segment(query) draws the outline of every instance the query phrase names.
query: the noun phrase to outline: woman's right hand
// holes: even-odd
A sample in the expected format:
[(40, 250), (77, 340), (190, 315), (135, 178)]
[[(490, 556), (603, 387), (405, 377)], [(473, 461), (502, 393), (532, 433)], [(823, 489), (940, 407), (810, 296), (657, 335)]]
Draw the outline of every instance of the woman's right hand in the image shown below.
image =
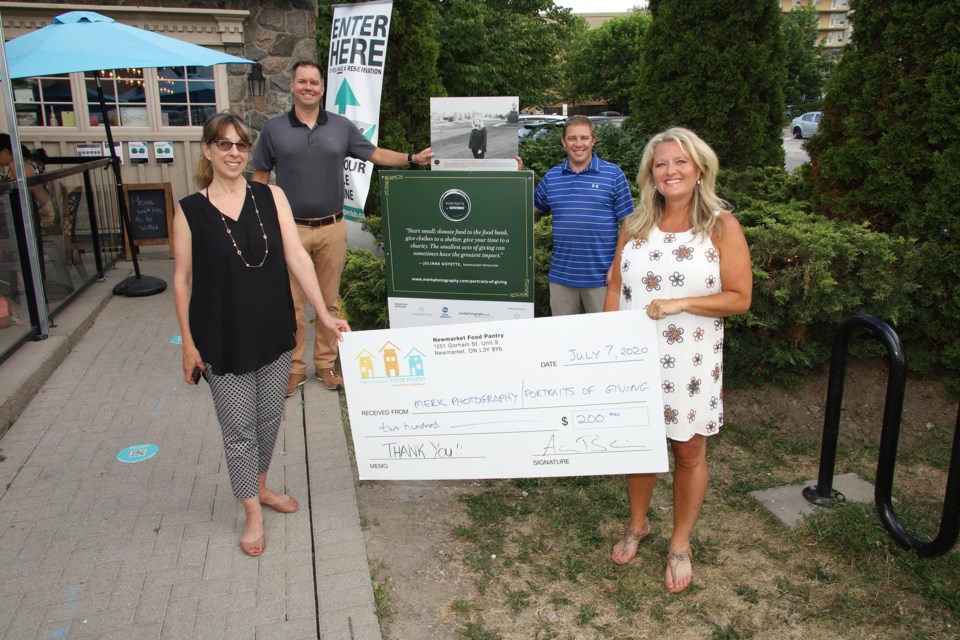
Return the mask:
[(328, 312), (319, 313), (319, 322), (334, 333), (338, 342), (343, 340), (343, 333), (351, 331), (348, 323), (346, 320), (335, 318)]
[(202, 373), (205, 368), (199, 352), (195, 346), (191, 346), (183, 345), (183, 362), (182, 362), (185, 381), (191, 385), (195, 384), (192, 378), (192, 373), (195, 367), (199, 367)]

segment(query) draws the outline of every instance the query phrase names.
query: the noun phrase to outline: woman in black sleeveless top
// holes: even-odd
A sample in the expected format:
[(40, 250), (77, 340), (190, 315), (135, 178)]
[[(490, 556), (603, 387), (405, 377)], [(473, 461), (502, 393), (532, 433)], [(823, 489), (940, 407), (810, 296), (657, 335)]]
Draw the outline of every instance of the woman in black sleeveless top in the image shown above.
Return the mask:
[(295, 276), (318, 313), (317, 321), (335, 332), (339, 340), (349, 325), (327, 313), (311, 260), (300, 243), (288, 201), (279, 187), (247, 182), (243, 175), (249, 158), (250, 136), (240, 117), (232, 113), (218, 113), (204, 124), (202, 154), (195, 175), (200, 191), (182, 199), (176, 207), (173, 241), (175, 258), (174, 295), (183, 341), (183, 368), (187, 384), (196, 384), (201, 373), (209, 384), (223, 436), (228, 470), (234, 495), (243, 502), (247, 522), (239, 540), (242, 551), (251, 556), (261, 555), (266, 546), (261, 505), (286, 513), (296, 511), (300, 505), (292, 497), (266, 489), (265, 480), (282, 416), (296, 327), (287, 270)]

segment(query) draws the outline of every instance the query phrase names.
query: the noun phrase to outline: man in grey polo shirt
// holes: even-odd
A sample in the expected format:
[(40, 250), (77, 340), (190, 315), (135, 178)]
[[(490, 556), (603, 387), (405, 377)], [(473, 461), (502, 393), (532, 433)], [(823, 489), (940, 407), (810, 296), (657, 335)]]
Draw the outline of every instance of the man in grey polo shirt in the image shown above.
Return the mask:
[[(314, 62), (302, 61), (295, 64), (290, 88), (294, 104), (290, 111), (270, 118), (261, 131), (251, 162), (254, 172), (252, 180), (264, 183), (269, 182), (270, 172), (275, 171), (277, 185), (283, 189), (291, 205), (301, 241), (313, 260), (323, 296), (331, 315), (339, 318), (339, 286), (346, 255), (347, 228), (343, 222), (344, 181), (343, 176), (344, 159), (350, 157), (384, 166), (428, 165), (434, 155), (429, 147), (417, 153), (403, 153), (379, 148), (372, 144), (349, 119), (321, 109), (324, 87), (320, 67)], [(306, 333), (305, 329), (306, 297), (295, 278), (290, 278), (297, 321), (296, 343), (287, 394), (291, 396), (306, 379)], [(343, 386), (342, 376), (334, 369), (337, 352), (336, 338), (330, 331), (317, 326), (313, 357), (317, 376), (329, 390), (335, 390)]]

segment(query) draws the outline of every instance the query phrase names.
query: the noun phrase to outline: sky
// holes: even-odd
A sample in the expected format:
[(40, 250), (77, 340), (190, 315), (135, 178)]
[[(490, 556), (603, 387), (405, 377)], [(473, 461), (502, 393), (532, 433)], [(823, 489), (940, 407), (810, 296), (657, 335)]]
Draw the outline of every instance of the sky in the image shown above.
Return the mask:
[(558, 6), (570, 8), (576, 13), (620, 12), (626, 12), (638, 5), (646, 5), (646, 0), (554, 0), (554, 4)]

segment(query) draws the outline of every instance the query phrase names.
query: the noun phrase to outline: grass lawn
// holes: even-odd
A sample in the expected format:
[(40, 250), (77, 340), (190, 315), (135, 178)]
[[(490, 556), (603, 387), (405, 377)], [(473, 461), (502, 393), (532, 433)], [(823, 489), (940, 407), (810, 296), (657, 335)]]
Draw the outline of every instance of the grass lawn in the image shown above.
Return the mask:
[[(960, 556), (955, 550), (941, 558), (921, 559), (895, 545), (880, 523), (872, 505), (849, 504), (822, 512), (790, 531), (748, 495), (748, 491), (803, 482), (816, 477), (820, 444), (773, 437), (769, 431), (745, 430), (728, 424), (721, 435), (709, 441), (710, 489), (693, 541), (695, 584), (679, 596), (666, 593), (663, 582), (666, 547), (672, 523), (670, 474), (665, 474), (658, 483), (650, 516), (654, 530), (632, 563), (621, 568), (610, 561), (610, 550), (628, 517), (626, 491), (621, 477), (588, 477), (484, 482), (459, 498), (471, 524), (458, 527), (455, 535), (464, 547), (460, 556), (472, 575), (473, 590), (452, 604), (459, 636), (467, 640), (687, 638), (734, 639), (901, 638), (905, 640), (960, 638)], [(894, 486), (898, 515), (909, 531), (921, 539), (933, 538), (939, 527), (951, 432), (934, 428), (920, 454), (901, 454)], [(875, 470), (876, 450), (841, 448), (837, 473), (854, 472), (872, 482)]]
[[(960, 639), (960, 551), (956, 548), (942, 557), (922, 559), (896, 545), (881, 524), (873, 506), (849, 503), (819, 512), (794, 529), (787, 528), (748, 494), (755, 490), (803, 483), (818, 476), (820, 439), (777, 436), (777, 424), (748, 429), (729, 423), (708, 443), (710, 486), (692, 542), (695, 582), (686, 592), (672, 596), (663, 587), (666, 550), (672, 523), (671, 474), (661, 474), (650, 510), (653, 534), (641, 544), (634, 562), (622, 567), (611, 562), (610, 552), (630, 514), (622, 476), (554, 478), (463, 482), (454, 492), (462, 515), (444, 557), (458, 563), (470, 586), (466, 593), (451, 593), (449, 608), (439, 622), (464, 640), (489, 640), (774, 639), (870, 639), (937, 640)], [(938, 533), (954, 426), (931, 423), (899, 451), (894, 486), (895, 509), (902, 524), (918, 539), (932, 539)], [(872, 483), (876, 472), (877, 448), (855, 439), (839, 445), (836, 474), (853, 472)], [(391, 638), (391, 566), (375, 565), (373, 583), (385, 638)]]

